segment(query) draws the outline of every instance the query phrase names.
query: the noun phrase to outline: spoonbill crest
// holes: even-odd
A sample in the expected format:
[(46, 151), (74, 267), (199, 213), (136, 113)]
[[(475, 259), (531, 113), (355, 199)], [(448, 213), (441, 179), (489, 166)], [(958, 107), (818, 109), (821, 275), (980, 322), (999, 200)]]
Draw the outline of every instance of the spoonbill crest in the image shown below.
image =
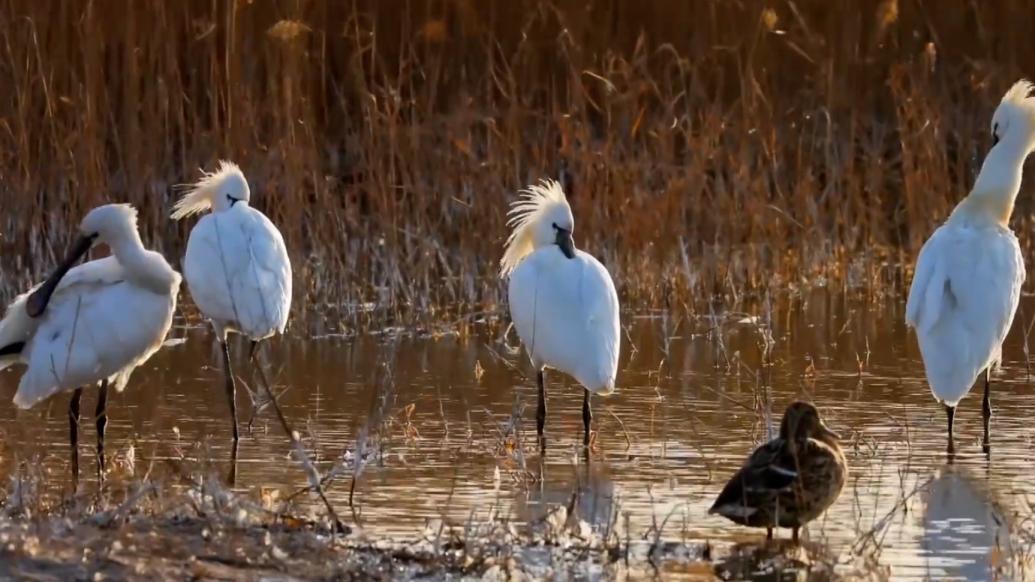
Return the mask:
[(222, 348), (226, 390), (232, 418), (234, 443), (239, 439), (236, 391), (227, 339), (229, 332), (240, 333), (251, 340), (253, 353), (259, 341), (283, 332), (287, 324), (292, 292), (291, 266), (281, 233), (263, 213), (250, 206), (250, 188), (244, 175), (236, 164), (223, 160), (215, 173), (205, 173), (178, 201), (171, 216), (176, 220), (209, 210), (209, 214), (200, 219), (190, 233), (183, 265), (184, 273), (192, 298), (200, 310), (211, 322)]
[(502, 278), (509, 277), (509, 306), (514, 325), (537, 373), (538, 392), (537, 431), (541, 446), (545, 450), (544, 432), (546, 412), (545, 368), (549, 367), (573, 376), (584, 388), (583, 412), (584, 444), (589, 446), (592, 415), (590, 400), (591, 393), (606, 395), (614, 392), (620, 346), (619, 303), (613, 282), (606, 268), (591, 255), (576, 249), (573, 241), (574, 217), (559, 182), (544, 180), (523, 190), (521, 198), (511, 205), (508, 224), (512, 229), (500, 265)]
[(1026, 272), (1017, 239), (1008, 224), (1021, 183), (1023, 162), (1035, 146), (1035, 101), (1030, 96), (1033, 85), (1021, 79), (1008, 90), (994, 113), (991, 128), (994, 144), (986, 157), (971, 193), (957, 205), (946, 222), (935, 231), (920, 251), (906, 306), (906, 323), (916, 331), (928, 381), (935, 398), (945, 406), (948, 428), (948, 454), (954, 453), (953, 423), (957, 405), (968, 392), (980, 374), (984, 373), (983, 424), (983, 450), (990, 453), (989, 423), (991, 415), (990, 390), (990, 371), (1000, 363), (1002, 345), (1014, 318)]
[[(98, 474), (103, 478), (107, 391), (110, 384), (119, 392), (124, 389), (134, 369), (148, 360), (161, 346), (172, 323), (181, 277), (160, 254), (144, 248), (137, 230), (136, 210), (128, 204), (110, 204), (95, 208), (86, 215), (79, 226), (79, 236), (65, 259), (45, 281), (13, 300), (0, 324), (0, 370), (18, 362), (27, 365), (14, 398), (14, 404), (20, 408), (29, 408), (56, 393), (74, 389), (69, 410), (73, 481), (78, 482), (78, 427), (83, 385), (100, 384), (96, 411)], [(97, 242), (106, 243), (113, 255), (72, 267)]]

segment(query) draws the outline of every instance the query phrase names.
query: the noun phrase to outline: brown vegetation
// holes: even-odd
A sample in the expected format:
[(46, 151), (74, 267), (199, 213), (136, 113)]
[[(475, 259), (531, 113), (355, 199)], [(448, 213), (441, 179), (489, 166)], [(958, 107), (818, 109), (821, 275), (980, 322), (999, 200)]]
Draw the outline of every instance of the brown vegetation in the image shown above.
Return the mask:
[[(376, 321), (441, 319), (496, 307), (501, 295), (495, 267), (505, 235), (504, 208), (518, 188), (543, 176), (563, 176), (579, 222), (575, 240), (610, 266), (625, 300), (634, 305), (698, 304), (720, 293), (757, 292), (820, 280), (870, 291), (902, 286), (901, 266), (967, 189), (989, 143), (988, 124), (997, 97), (1023, 72), (1031, 72), (1035, 43), (1026, 23), (1035, 2), (955, 3), (891, 0), (852, 3), (725, 0), (627, 2), (623, 0), (424, 1), (232, 0), (168, 2), (3, 0), (0, 6), (0, 270), (7, 293), (51, 266), (78, 218), (91, 206), (116, 199), (140, 206), (145, 240), (171, 257), (181, 255), (188, 226), (167, 221), (176, 183), (190, 181), (220, 158), (234, 158), (250, 176), (258, 205), (283, 228), (296, 267), (297, 309), (331, 302), (351, 322), (371, 321), (357, 306), (373, 301)], [(1030, 204), (1022, 199), (1015, 222), (1029, 246)]]

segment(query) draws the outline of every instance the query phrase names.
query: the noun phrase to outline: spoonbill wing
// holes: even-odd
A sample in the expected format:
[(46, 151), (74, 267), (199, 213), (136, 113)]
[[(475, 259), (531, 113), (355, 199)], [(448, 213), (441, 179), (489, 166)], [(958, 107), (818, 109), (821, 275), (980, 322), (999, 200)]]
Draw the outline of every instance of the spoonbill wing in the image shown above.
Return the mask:
[(184, 263), (184, 273), (193, 298), (202, 312), (220, 326), (240, 331), (256, 341), (283, 330), (287, 321), (291, 298), (291, 268), (283, 238), (271, 221), (258, 211), (239, 204), (229, 211), (205, 215), (191, 231)]
[(938, 398), (953, 406), (967, 393), (980, 372), (999, 360), (1001, 347), (1013, 320), (1019, 301), (1025, 270), (1017, 239), (1008, 229), (998, 226), (974, 227), (947, 223), (938, 229), (922, 248), (907, 302), (907, 323), (916, 329), (929, 383)]
[(612, 386), (607, 392), (613, 388), (618, 366), (620, 347), (620, 326), (618, 297), (611, 276), (603, 265), (592, 255), (579, 251), (579, 257), (583, 263), (583, 269), (580, 281), (580, 289), (587, 316), (586, 332), (597, 353), (594, 373), (599, 383)]
[(954, 303), (955, 299), (948, 285), (947, 261), (942, 258), (960, 243), (941, 226), (923, 245), (918, 258), (906, 305), (906, 322), (910, 326), (926, 332), (936, 323), (943, 310), (943, 300)]
[[(82, 264), (69, 270), (59, 283), (54, 294), (54, 299), (59, 299), (61, 295), (80, 285), (95, 285), (114, 284), (124, 279), (124, 269), (114, 257), (110, 256)], [(19, 342), (28, 342), (44, 318), (31, 318), (26, 311), (26, 300), (39, 285), (35, 285), (26, 292), (16, 297), (8, 307), (4, 317), (0, 322), (0, 347), (6, 346)], [(24, 359), (20, 355), (0, 358), (0, 370)]]
[(292, 278), (290, 261), (283, 238), (280, 232), (262, 212), (254, 211), (251, 216), (254, 225), (253, 230), (264, 234), (252, 236), (250, 250), (254, 267), (252, 271), (255, 284), (264, 300), (267, 321), (279, 333), (283, 332), (288, 320), (292, 295)]
[(27, 408), (64, 388), (92, 383), (104, 378), (115, 377), (115, 389), (122, 390), (133, 368), (147, 360), (160, 347), (171, 325), (177, 294), (165, 295), (143, 289), (117, 276), (118, 269), (111, 268), (111, 264), (93, 265), (102, 258), (72, 270), (52, 297), (46, 311), (37, 320), (37, 326), (23, 350), (22, 359), (28, 365), (13, 401), (18, 407)]
[(619, 344), (617, 297), (609, 275), (602, 265), (591, 256), (579, 251), (574, 259), (567, 259), (555, 246), (538, 250), (527, 256), (511, 273), (508, 293), (512, 320), (536, 368), (545, 365), (569, 374), (591, 391), (607, 393), (613, 390)]

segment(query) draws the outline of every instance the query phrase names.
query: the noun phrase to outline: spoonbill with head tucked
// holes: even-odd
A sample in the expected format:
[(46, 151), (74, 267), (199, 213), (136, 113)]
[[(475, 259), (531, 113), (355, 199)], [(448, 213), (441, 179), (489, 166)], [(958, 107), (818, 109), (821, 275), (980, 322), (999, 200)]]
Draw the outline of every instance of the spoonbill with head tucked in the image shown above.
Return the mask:
[[(13, 401), (20, 408), (28, 408), (56, 393), (74, 389), (69, 411), (73, 481), (78, 482), (78, 424), (80, 416), (80, 402), (84, 385), (100, 384), (96, 413), (98, 473), (103, 479), (107, 391), (110, 384), (119, 392), (124, 389), (134, 369), (148, 360), (161, 346), (172, 323), (181, 277), (160, 254), (144, 248), (137, 230), (135, 208), (125, 204), (109, 204), (91, 210), (80, 223), (79, 237), (66, 258), (44, 282), (13, 300), (0, 324), (0, 370), (19, 362), (27, 365)], [(113, 255), (72, 267), (97, 242), (107, 243)]]
[(574, 218), (564, 192), (557, 181), (545, 180), (522, 191), (522, 197), (511, 205), (508, 224), (512, 229), (500, 264), (502, 277), (510, 279), (508, 295), (512, 320), (536, 370), (538, 387), (537, 432), (541, 447), (545, 449), (544, 431), (546, 414), (545, 368), (549, 367), (571, 375), (584, 387), (583, 412), (584, 444), (589, 446), (592, 415), (590, 400), (591, 393), (606, 395), (614, 392), (620, 347), (619, 303), (613, 282), (606, 268), (591, 255), (576, 249), (573, 242)]
[(203, 314), (210, 319), (221, 345), (224, 363), (225, 387), (231, 412), (234, 442), (239, 439), (235, 381), (233, 375), (227, 337), (230, 332), (240, 333), (251, 340), (253, 352), (259, 341), (283, 332), (287, 323), (292, 291), (291, 266), (281, 233), (264, 214), (250, 206), (250, 188), (243, 173), (235, 163), (223, 161), (216, 172), (204, 174), (176, 203), (172, 218), (176, 220), (208, 210), (212, 211), (199, 220), (190, 233), (183, 265), (184, 273), (192, 298)]
[(916, 331), (928, 381), (935, 398), (945, 405), (948, 427), (948, 453), (954, 453), (953, 423), (956, 408), (980, 374), (984, 372), (983, 424), (983, 448), (986, 454), (990, 452), (990, 370), (1001, 361), (1001, 347), (1014, 318), (1026, 272), (1017, 239), (1008, 224), (1020, 186), (1023, 162), (1035, 146), (1035, 99), (1031, 98), (1032, 84), (1022, 79), (1012, 86), (1002, 99), (994, 114), (991, 127), (994, 145), (986, 157), (971, 193), (957, 205), (946, 222), (928, 239), (920, 251), (906, 306), (906, 323)]

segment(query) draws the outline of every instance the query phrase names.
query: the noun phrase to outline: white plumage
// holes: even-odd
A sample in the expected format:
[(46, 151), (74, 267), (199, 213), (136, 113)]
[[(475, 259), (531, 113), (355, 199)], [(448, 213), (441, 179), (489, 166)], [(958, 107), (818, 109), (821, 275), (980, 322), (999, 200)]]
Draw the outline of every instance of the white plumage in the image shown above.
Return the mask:
[(223, 348), (227, 389), (234, 421), (234, 438), (238, 437), (236, 416), (235, 389), (226, 341), (227, 333), (238, 332), (255, 342), (283, 332), (288, 320), (292, 290), (291, 266), (282, 234), (264, 214), (250, 206), (250, 188), (241, 170), (234, 163), (222, 162), (217, 172), (204, 174), (177, 203), (172, 218), (177, 219), (207, 210), (212, 212), (201, 218), (190, 233), (183, 265), (185, 278), (193, 300), (204, 315), (210, 319)]
[(511, 274), (508, 296), (513, 322), (535, 368), (549, 367), (569, 374), (591, 392), (607, 396), (614, 391), (620, 345), (618, 306), (617, 294), (608, 272), (602, 264), (588, 253), (577, 250), (575, 259), (567, 259), (557, 248), (540, 250), (531, 254)]
[[(125, 387), (133, 370), (146, 361), (160, 348), (171, 325), (181, 279), (161, 255), (143, 248), (136, 226), (136, 211), (130, 205), (112, 204), (99, 207), (87, 214), (80, 226), (80, 238), (66, 260), (49, 279), (13, 301), (0, 325), (0, 370), (18, 362), (27, 365), (13, 402), (20, 408), (28, 408), (58, 392), (75, 389), (72, 408), (77, 419), (82, 386), (100, 382), (102, 393), (98, 408), (99, 450), (103, 451), (104, 404), (108, 383), (120, 391)], [(88, 250), (95, 240), (106, 243), (114, 254), (73, 268), (73, 264)], [(78, 462), (73, 455), (73, 473), (77, 474)]]
[(21, 408), (28, 408), (57, 392), (108, 379), (119, 391), (124, 388), (133, 370), (160, 348), (171, 325), (181, 279), (160, 254), (144, 249), (136, 229), (136, 212), (130, 205), (112, 205), (97, 207), (82, 222), (81, 232), (109, 245), (114, 255), (73, 267), (60, 278), (44, 312), (39, 317), (30, 317), (25, 307), (32, 290), (14, 299), (0, 325), (0, 347), (25, 342), (19, 354), (7, 356), (0, 360), (0, 370), (18, 361), (27, 365), (13, 402)]
[(589, 393), (605, 395), (614, 392), (620, 348), (620, 328), (618, 299), (612, 279), (603, 265), (591, 255), (575, 249), (572, 238), (574, 219), (560, 183), (547, 180), (527, 188), (520, 200), (513, 204), (509, 224), (513, 228), (501, 264), (501, 276), (510, 278), (508, 295), (512, 320), (534, 366), (539, 373), (539, 408), (537, 416), (537, 429), (541, 438), (545, 421), (545, 391), (543, 369), (549, 367), (571, 375), (585, 388), (583, 411), (585, 435), (584, 442), (588, 445), (591, 416)]
[(1017, 239), (1008, 229), (997, 225), (978, 226), (950, 221), (936, 231), (921, 250), (907, 305), (908, 323), (916, 329), (930, 386), (935, 397), (949, 406), (955, 406), (968, 392), (980, 373), (1001, 360), (1001, 347), (1016, 312), (1025, 270)]
[[(924, 245), (919, 255), (907, 303), (905, 322), (916, 330), (928, 381), (935, 398), (945, 405), (948, 417), (949, 451), (954, 451), (952, 429), (955, 408), (983, 371), (988, 374), (1000, 361), (1002, 344), (1013, 321), (1025, 276), (1025, 269), (1018, 241), (1007, 225), (1020, 187), (1022, 163), (1035, 146), (1035, 100), (1029, 97), (1033, 85), (1023, 80), (1015, 84), (1004, 96), (993, 117), (992, 130), (996, 142), (984, 162), (973, 189)], [(989, 449), (989, 420), (991, 413), (987, 374), (983, 415), (985, 420), (984, 448)]]

